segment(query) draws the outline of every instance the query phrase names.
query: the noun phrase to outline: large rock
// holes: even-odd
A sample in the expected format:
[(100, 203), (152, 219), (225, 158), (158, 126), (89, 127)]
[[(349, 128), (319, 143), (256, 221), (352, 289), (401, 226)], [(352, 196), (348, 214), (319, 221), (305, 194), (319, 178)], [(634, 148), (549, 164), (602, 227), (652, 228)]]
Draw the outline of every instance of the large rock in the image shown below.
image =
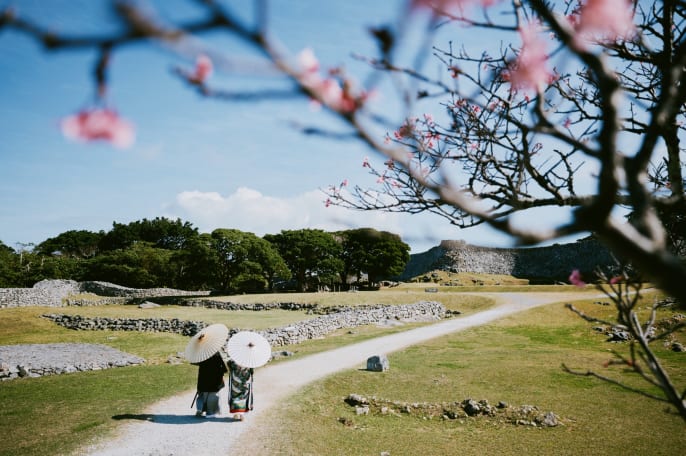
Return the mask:
[(388, 358), (384, 355), (376, 355), (368, 358), (367, 361), (367, 370), (370, 371), (381, 372), (389, 370), (390, 366)]

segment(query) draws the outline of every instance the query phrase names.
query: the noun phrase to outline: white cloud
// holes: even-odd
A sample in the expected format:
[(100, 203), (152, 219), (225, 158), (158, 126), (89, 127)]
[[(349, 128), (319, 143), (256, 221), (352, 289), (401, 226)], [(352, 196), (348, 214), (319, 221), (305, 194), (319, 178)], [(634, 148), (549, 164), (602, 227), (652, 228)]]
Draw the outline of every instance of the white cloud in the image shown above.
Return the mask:
[[(334, 206), (325, 207), (325, 195), (318, 190), (311, 191), (287, 198), (264, 195), (260, 192), (251, 188), (241, 187), (231, 194), (223, 195), (217, 192), (185, 191), (178, 194), (174, 203), (166, 209), (167, 217), (176, 218), (191, 222), (202, 232), (210, 232), (218, 228), (231, 228), (254, 233), (259, 236), (278, 233), (282, 230), (310, 228), (331, 231), (368, 227), (397, 234), (412, 247), (412, 253), (422, 252), (436, 245), (443, 239), (461, 239), (480, 245), (493, 244), (493, 232), (482, 226), (477, 230), (460, 231), (440, 217), (427, 215), (394, 214), (375, 211), (354, 211)], [(501, 238), (499, 244), (503, 245), (506, 241)]]

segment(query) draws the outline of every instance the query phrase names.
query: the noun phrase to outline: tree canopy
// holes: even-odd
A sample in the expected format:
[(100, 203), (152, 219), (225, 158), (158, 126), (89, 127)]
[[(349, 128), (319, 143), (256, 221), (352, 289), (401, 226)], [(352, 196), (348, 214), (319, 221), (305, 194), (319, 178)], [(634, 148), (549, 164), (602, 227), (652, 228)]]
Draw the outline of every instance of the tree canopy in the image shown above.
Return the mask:
[(319, 283), (329, 284), (338, 277), (343, 268), (343, 261), (341, 257), (341, 247), (332, 234), (318, 229), (304, 229), (300, 230), (283, 230), (278, 234), (271, 234), (263, 237), (274, 245), (292, 273), (300, 291), (305, 291)]
[(345, 276), (354, 275), (360, 280), (362, 273), (367, 273), (369, 284), (374, 284), (383, 279), (390, 279), (399, 275), (403, 272), (410, 257), (410, 248), (398, 235), (383, 231), (378, 231), (372, 228), (362, 228), (341, 232), (342, 242), (342, 254), (345, 267), (344, 271)]

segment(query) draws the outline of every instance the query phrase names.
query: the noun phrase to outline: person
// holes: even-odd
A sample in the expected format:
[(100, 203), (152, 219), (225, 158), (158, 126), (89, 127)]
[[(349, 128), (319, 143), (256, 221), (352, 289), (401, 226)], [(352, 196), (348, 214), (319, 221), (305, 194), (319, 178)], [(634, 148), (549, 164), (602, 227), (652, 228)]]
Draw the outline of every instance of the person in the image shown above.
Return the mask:
[(208, 359), (198, 363), (192, 363), (199, 366), (197, 381), (197, 390), (193, 402), (196, 406), (196, 416), (200, 417), (213, 415), (219, 413), (219, 398), (218, 393), (225, 386), (224, 379), (224, 375), (227, 371), (227, 366), (219, 351)]
[(229, 360), (230, 376), (228, 392), (229, 412), (233, 414), (233, 418), (243, 421), (245, 414), (253, 409), (253, 369), (240, 366), (230, 359)]

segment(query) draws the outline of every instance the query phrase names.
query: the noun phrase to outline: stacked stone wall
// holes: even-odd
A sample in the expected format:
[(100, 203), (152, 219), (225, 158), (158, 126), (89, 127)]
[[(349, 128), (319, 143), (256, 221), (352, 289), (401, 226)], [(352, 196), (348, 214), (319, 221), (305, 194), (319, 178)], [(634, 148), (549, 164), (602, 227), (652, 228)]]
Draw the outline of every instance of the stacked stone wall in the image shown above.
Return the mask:
[[(210, 291), (189, 291), (165, 288), (138, 289), (125, 287), (105, 282), (92, 281), (78, 282), (71, 280), (42, 280), (30, 288), (0, 288), (0, 308), (35, 306), (44, 306), (57, 307), (73, 305), (81, 306), (90, 305), (123, 304), (140, 299), (162, 297), (208, 296)], [(90, 293), (98, 296), (93, 299), (84, 299), (77, 296), (84, 293)]]
[(106, 282), (95, 281), (80, 282), (80, 291), (95, 294), (99, 296), (116, 297), (139, 298), (167, 297), (172, 296), (207, 296), (211, 293), (208, 291), (189, 291), (166, 288), (148, 288), (142, 289), (126, 287)]
[[(436, 321), (445, 317), (446, 309), (442, 304), (432, 301), (422, 301), (414, 304), (393, 306), (367, 306), (321, 316), (283, 327), (254, 331), (263, 335), (273, 347), (297, 344), (309, 339), (321, 337), (339, 329), (374, 324), (382, 324), (388, 321)], [(172, 319), (151, 318), (147, 319), (113, 318), (100, 317), (86, 318), (78, 315), (47, 314), (43, 316), (66, 328), (77, 330), (104, 330), (158, 332), (171, 332), (191, 337), (207, 325), (203, 322)], [(234, 328), (229, 330), (231, 336), (242, 329)]]
[(0, 288), (0, 308), (7, 307), (44, 306), (58, 307), (63, 305), (63, 299), (70, 295), (79, 294), (79, 286), (78, 282), (70, 280), (44, 280), (36, 283), (32, 288)]
[(511, 249), (473, 246), (461, 241), (443, 241), (437, 246), (424, 253), (411, 255), (410, 260), (401, 278), (405, 280), (436, 269), (457, 272), (511, 275), (515, 277), (535, 280), (566, 281), (571, 271), (577, 269), (584, 273), (592, 273), (598, 268), (614, 268), (616, 260), (606, 247), (595, 239), (587, 239), (568, 244), (558, 244), (544, 247)]

